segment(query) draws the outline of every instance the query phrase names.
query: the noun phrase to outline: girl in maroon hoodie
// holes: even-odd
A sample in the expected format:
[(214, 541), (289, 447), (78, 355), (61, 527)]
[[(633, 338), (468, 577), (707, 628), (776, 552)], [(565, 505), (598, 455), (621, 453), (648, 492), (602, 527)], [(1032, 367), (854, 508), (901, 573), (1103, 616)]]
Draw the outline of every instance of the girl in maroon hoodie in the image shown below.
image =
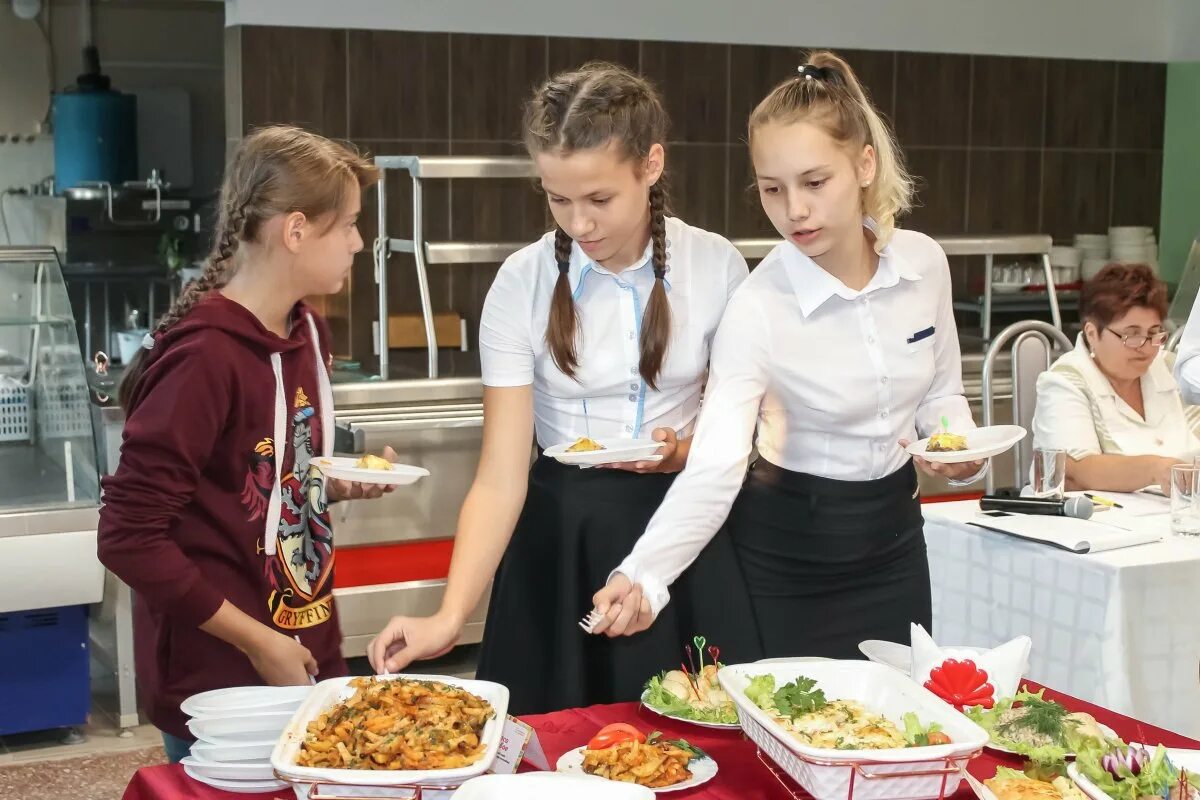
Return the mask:
[(202, 277), (187, 288), (145, 341), (122, 383), (120, 400), (127, 416), (118, 470), (105, 480), (98, 546), (100, 561), (135, 590), (136, 658), (143, 708), (162, 733), (172, 762), (186, 756), (191, 742), (179, 702), (199, 691), (240, 685), (293, 685), (347, 673), (332, 593), (334, 553), (328, 502), (352, 497), (377, 496), (383, 488), (324, 481), (309, 461), (332, 451), (333, 413), (327, 327), (300, 298), (334, 293), (340, 290), (363, 243), (356, 226), (363, 188), (377, 180), (376, 168), (351, 148), (296, 128), (271, 126), (242, 140), (224, 178), (214, 249)]

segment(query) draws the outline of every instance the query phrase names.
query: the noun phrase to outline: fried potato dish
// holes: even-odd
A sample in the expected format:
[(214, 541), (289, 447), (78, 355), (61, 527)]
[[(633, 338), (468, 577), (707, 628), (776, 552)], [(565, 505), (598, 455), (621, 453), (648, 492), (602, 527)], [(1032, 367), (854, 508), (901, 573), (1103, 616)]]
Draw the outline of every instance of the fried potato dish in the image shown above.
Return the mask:
[(692, 774), (687, 767), (694, 754), (669, 742), (661, 740), (646, 742), (631, 739), (603, 749), (584, 751), (583, 770), (587, 773), (612, 780), (633, 783), (649, 788), (660, 788), (673, 785), (690, 779)]

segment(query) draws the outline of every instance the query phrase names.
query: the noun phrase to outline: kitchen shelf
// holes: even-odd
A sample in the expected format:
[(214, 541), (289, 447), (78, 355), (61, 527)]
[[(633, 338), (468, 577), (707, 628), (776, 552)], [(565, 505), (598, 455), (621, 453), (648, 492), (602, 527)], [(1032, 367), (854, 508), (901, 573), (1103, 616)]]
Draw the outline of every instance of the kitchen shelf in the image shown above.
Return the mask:
[(68, 317), (52, 316), (44, 316), (40, 317), (0, 317), (0, 327), (9, 327), (13, 326), (26, 327), (30, 327), (36, 325), (64, 325), (73, 326), (75, 323), (73, 319)]
[[(534, 163), (525, 157), (397, 156), (377, 156), (373, 162), (384, 172), (378, 183), (378, 237), (374, 244), (375, 279), (378, 289), (378, 322), (375, 332), (380, 378), (389, 375), (387, 263), (392, 252), (410, 254), (414, 257), (427, 351), (427, 377), (436, 379), (439, 373), (437, 335), (429, 290), (428, 267), (435, 265), (500, 263), (529, 242), (426, 241), (424, 231), (423, 181), (446, 179), (491, 179), (536, 178)], [(1030, 234), (1026, 235), (957, 235), (934, 237), (948, 256), (983, 256), (985, 260), (984, 295), (976, 301), (955, 303), (955, 309), (980, 314), (984, 341), (990, 340), (992, 308), (1035, 311), (1048, 307), (1055, 327), (1062, 329), (1059, 295), (1054, 290), (1049, 258), (1052, 241), (1048, 235)], [(1007, 255), (1040, 255), (1049, 292), (1015, 300), (991, 293), (994, 257)], [(410, 173), (412, 188), (412, 239), (387, 236), (386, 170), (402, 170)], [(730, 240), (745, 259), (763, 259), (781, 240), (765, 237)]]

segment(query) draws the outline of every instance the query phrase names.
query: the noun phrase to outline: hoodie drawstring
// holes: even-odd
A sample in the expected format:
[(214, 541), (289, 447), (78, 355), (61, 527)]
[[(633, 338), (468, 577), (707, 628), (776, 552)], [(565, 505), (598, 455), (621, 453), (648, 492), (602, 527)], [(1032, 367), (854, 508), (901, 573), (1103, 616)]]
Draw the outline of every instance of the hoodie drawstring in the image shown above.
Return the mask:
[[(288, 414), (280, 353), (271, 353), (270, 360), (275, 379), (275, 404), (273, 432), (273, 445), (275, 476), (264, 529), (264, 553), (267, 558), (273, 558), (277, 549), (278, 530), (282, 511), (282, 492), (281, 481), (283, 461), (286, 451), (286, 429)], [(321, 429), (322, 456), (329, 457), (333, 451), (334, 429), (334, 417), (332, 387), (321, 350), (317, 326), (311, 314), (305, 314), (310, 331), (310, 342), (315, 356), (319, 400), (321, 407)]]

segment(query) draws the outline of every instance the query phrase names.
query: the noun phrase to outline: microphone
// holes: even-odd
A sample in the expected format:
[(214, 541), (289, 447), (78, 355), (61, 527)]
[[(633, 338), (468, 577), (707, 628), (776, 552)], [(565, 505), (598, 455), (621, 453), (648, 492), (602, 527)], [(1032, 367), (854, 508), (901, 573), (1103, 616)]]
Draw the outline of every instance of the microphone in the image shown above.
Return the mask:
[(1071, 497), (1063, 499), (1051, 499), (1027, 497), (1018, 498), (995, 495), (985, 495), (979, 502), (982, 511), (1000, 511), (1018, 514), (1030, 514), (1072, 517), (1085, 520), (1091, 518), (1093, 511), (1093, 503), (1089, 498), (1081, 496)]

